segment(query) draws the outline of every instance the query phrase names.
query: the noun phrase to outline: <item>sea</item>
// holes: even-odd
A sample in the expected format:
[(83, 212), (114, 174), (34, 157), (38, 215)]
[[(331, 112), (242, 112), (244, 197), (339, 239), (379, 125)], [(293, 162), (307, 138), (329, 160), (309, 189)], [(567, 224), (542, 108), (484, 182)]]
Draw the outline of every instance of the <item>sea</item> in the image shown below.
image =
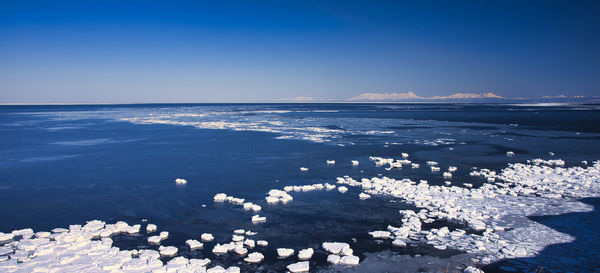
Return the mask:
[[(473, 103), (331, 103), (279, 104), (155, 104), (107, 105), (0, 105), (0, 233), (25, 228), (44, 231), (97, 219), (111, 223), (122, 221), (132, 224), (152, 223), (171, 234), (161, 245), (177, 246), (182, 256), (189, 258), (211, 258), (212, 264), (237, 265), (244, 271), (263, 272), (282, 272), (289, 261), (277, 258), (276, 247), (286, 247), (298, 250), (309, 247), (319, 249), (322, 242), (348, 242), (361, 261), (393, 260), (398, 256), (406, 259), (372, 267), (370, 272), (432, 272), (459, 262), (468, 263), (467, 258), (457, 261), (452, 259), (466, 254), (458, 249), (436, 250), (425, 244), (412, 244), (404, 248), (394, 248), (389, 241), (372, 239), (367, 232), (403, 225), (398, 210), (420, 208), (386, 196), (374, 196), (366, 200), (359, 199), (360, 188), (350, 187), (347, 193), (326, 190), (293, 193), (294, 200), (286, 204), (267, 205), (265, 198), (268, 191), (288, 186), (321, 183), (335, 184), (337, 177), (349, 176), (357, 180), (374, 177), (408, 178), (415, 181), (427, 180), (430, 185), (444, 185), (446, 180), (440, 172), (430, 172), (425, 161), (437, 161), (441, 167), (455, 166), (459, 169), (453, 174), (452, 184), (461, 187), (468, 182), (476, 188), (486, 182), (483, 178), (468, 175), (474, 168), (485, 168), (498, 171), (510, 164), (537, 158), (565, 160), (567, 167), (600, 159), (600, 104), (495, 104)], [(213, 243), (228, 242), (236, 228), (257, 232), (256, 239), (267, 240), (270, 246), (263, 251), (266, 260), (258, 265), (248, 265), (235, 255), (216, 256), (211, 252)], [(234, 204), (214, 202), (213, 197), (220, 192), (263, 206), (259, 214), (268, 218), (264, 224), (253, 224), (250, 220), (254, 213)], [(597, 238), (598, 210), (575, 217), (588, 224), (560, 230), (577, 237)], [(587, 241), (581, 245), (565, 245), (563, 251), (581, 247), (596, 260), (577, 262), (575, 272), (598, 271), (599, 243)], [(124, 249), (158, 249), (146, 242), (148, 235), (143, 232), (135, 236), (121, 235), (113, 237), (114, 245)], [(400, 159), (403, 152), (422, 168), (404, 168), (387, 170), (370, 160), (370, 156)], [(186, 250), (185, 240), (200, 238), (201, 233), (212, 233), (216, 240), (200, 250)], [(317, 251), (310, 264), (313, 270), (330, 270), (324, 251)], [(489, 272), (508, 272), (516, 268), (507, 261), (488, 268)], [(542, 217), (533, 220), (551, 225), (568, 221)], [(457, 223), (430, 223), (431, 226), (461, 225)], [(599, 204), (596, 198), (585, 201), (595, 206)], [(182, 185), (174, 182), (179, 177), (188, 182)], [(571, 263), (557, 271), (570, 271)], [(351, 268), (342, 268), (338, 271), (357, 271)]]

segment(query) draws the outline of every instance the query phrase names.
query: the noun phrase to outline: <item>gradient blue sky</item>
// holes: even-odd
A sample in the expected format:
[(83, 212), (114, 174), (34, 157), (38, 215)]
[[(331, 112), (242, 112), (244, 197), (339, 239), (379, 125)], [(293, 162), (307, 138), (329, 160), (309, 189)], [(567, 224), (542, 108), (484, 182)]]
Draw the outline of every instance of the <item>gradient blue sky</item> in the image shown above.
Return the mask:
[(480, 93), (490, 92), (509, 97), (536, 97), (559, 94), (592, 96), (600, 94), (600, 1), (107, 1), (23, 1), (0, 1), (0, 103), (23, 102), (91, 102), (95, 103), (168, 102), (265, 101), (300, 96), (341, 100), (366, 92), (414, 92), (422, 96), (445, 95), (458, 92)]

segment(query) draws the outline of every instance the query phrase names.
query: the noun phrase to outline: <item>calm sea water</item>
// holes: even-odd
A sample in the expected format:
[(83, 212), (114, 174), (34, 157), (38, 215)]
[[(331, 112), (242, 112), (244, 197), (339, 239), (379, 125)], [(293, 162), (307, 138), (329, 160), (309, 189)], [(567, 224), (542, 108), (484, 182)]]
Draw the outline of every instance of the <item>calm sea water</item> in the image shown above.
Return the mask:
[[(511, 162), (521, 162), (534, 158), (562, 158), (568, 165), (600, 158), (600, 104), (578, 105), (413, 104), (159, 104), (151, 105), (75, 106), (0, 106), (0, 232), (29, 227), (41, 231), (97, 219), (113, 222), (122, 220), (134, 225), (145, 219), (172, 234), (163, 244), (184, 247), (184, 241), (206, 232), (215, 234), (216, 242), (228, 242), (234, 229), (243, 228), (258, 232), (257, 239), (267, 239), (273, 247), (265, 252), (266, 257), (275, 256), (274, 247), (317, 248), (324, 241), (351, 241), (357, 255), (389, 249), (387, 244), (376, 245), (366, 236), (368, 231), (384, 229), (389, 225), (401, 225), (397, 210), (412, 207), (380, 197), (362, 201), (357, 198), (358, 189), (351, 189), (345, 194), (321, 191), (294, 194), (294, 201), (285, 205), (267, 205), (264, 201), (266, 192), (286, 186), (329, 182), (334, 183), (337, 176), (348, 175), (356, 179), (381, 175), (397, 178), (426, 179), (431, 184), (443, 184), (442, 173), (432, 173), (426, 168), (387, 171), (369, 161), (369, 156), (400, 158), (402, 152), (409, 153), (412, 161), (423, 165), (428, 160), (438, 161), (443, 168), (452, 165), (459, 168), (452, 181), (480, 184), (484, 181), (467, 175), (472, 167), (501, 169)], [(261, 204), (268, 222), (254, 226), (249, 220), (253, 214), (233, 205), (213, 203), (212, 196), (221, 192)], [(122, 248), (156, 248), (145, 244), (145, 234), (135, 237), (122, 236), (114, 240)], [(232, 265), (242, 260), (232, 255), (216, 258), (209, 252), (213, 247), (209, 244), (201, 251), (183, 253), (188, 257), (208, 257)], [(445, 256), (457, 254), (451, 251), (436, 251), (424, 246), (395, 250), (400, 253)], [(260, 268), (281, 269), (287, 262), (269, 259)], [(174, 178), (185, 178), (189, 182), (183, 186), (174, 185)], [(317, 254), (315, 263), (324, 263), (325, 255)], [(360, 166), (352, 166), (350, 160), (360, 160)], [(506, 151), (516, 152), (515, 157), (506, 157)], [(325, 160), (336, 160), (336, 165), (326, 165)], [(310, 170), (302, 173), (298, 167), (306, 167)]]

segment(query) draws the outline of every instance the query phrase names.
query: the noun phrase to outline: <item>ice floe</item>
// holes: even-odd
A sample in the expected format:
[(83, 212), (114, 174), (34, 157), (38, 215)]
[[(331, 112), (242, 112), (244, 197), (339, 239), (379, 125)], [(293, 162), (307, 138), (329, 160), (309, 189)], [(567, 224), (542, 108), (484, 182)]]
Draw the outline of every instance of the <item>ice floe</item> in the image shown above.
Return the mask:
[(191, 250), (199, 249), (203, 247), (203, 243), (200, 242), (200, 241), (192, 239), (190, 239), (185, 242)]
[(281, 258), (286, 258), (292, 256), (294, 253), (295, 252), (294, 249), (284, 248), (277, 248), (278, 257)]
[(311, 248), (306, 248), (308, 249), (303, 249), (298, 252), (298, 258), (301, 260), (307, 260), (311, 259), (314, 253), (314, 250)]
[(299, 262), (288, 265), (287, 267), (288, 271), (293, 273), (298, 272), (308, 272), (310, 268), (309, 266), (309, 262), (307, 261), (302, 261), (304, 262)]
[(214, 240), (214, 236), (212, 234), (208, 233), (204, 233), (202, 234), (201, 235), (201, 240), (204, 242), (209, 242)]
[(248, 263), (257, 263), (261, 262), (264, 258), (264, 255), (258, 252), (253, 252), (249, 254), (244, 259), (244, 261)]
[[(389, 236), (395, 246), (405, 246), (407, 242), (427, 243), (440, 250), (450, 248), (477, 254), (483, 264), (507, 258), (528, 257), (535, 255), (547, 245), (572, 241), (574, 238), (527, 219), (525, 216), (535, 213), (556, 213), (589, 211), (591, 207), (575, 200), (564, 199), (564, 197), (583, 197), (600, 196), (600, 162), (595, 161), (593, 166), (564, 168), (562, 161), (533, 160), (526, 164), (518, 163), (509, 165), (499, 173), (485, 169), (472, 171), (471, 175), (494, 178), (495, 183), (486, 183), (478, 188), (466, 188), (429, 185), (426, 181), (415, 182), (408, 179), (396, 179), (384, 177), (375, 177), (358, 181), (348, 177), (338, 177), (336, 182), (352, 186), (359, 187), (368, 194), (390, 195), (421, 208), (418, 212), (407, 210), (399, 211), (403, 218), (401, 227), (388, 227)], [(441, 220), (464, 224), (467, 228), (483, 233), (468, 233), (462, 229), (450, 230), (446, 227), (423, 230), (421, 224)], [(334, 254), (345, 246), (324, 244), (322, 248)], [(521, 226), (517, 226), (507, 219), (522, 216)], [(369, 233), (375, 238), (381, 238), (388, 234), (381, 231)], [(342, 258), (329, 257), (330, 263), (341, 263)], [(557, 198), (563, 198), (559, 206), (553, 203)], [(464, 186), (473, 186), (464, 182)]]
[(187, 180), (181, 178), (177, 178), (176, 180), (175, 178), (175, 183), (177, 184), (184, 185), (182, 184), (187, 184)]

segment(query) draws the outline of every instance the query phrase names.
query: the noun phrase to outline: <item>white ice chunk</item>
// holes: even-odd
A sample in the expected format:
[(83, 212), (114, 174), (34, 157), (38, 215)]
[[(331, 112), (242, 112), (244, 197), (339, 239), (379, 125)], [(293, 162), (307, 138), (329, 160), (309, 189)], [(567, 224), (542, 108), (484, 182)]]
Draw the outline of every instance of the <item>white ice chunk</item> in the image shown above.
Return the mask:
[(262, 217), (258, 215), (253, 215), (251, 219), (252, 223), (256, 224), (258, 223), (262, 223), (266, 222), (266, 217)]
[(244, 260), (245, 262), (252, 263), (257, 263), (261, 262), (264, 258), (264, 255), (260, 253), (256, 252), (253, 252), (249, 254), (248, 255)]
[(313, 248), (306, 248), (308, 249), (303, 249), (298, 252), (298, 258), (301, 260), (306, 260), (311, 259), (314, 253), (314, 252)]
[(185, 242), (191, 250), (199, 249), (203, 247), (203, 243), (200, 242), (200, 241), (192, 239), (190, 239)]
[(161, 246), (160, 245), (159, 250), (160, 255), (165, 256), (174, 256), (178, 251), (177, 247), (171, 246)]
[(333, 254), (338, 254), (345, 248), (350, 248), (349, 244), (345, 243), (333, 242), (325, 242), (323, 243), (322, 244), (322, 248), (327, 251)]
[(187, 180), (181, 178), (177, 178), (176, 180), (175, 178), (175, 183), (178, 184), (182, 185), (187, 183)]
[(202, 234), (201, 235), (201, 240), (204, 242), (209, 242), (214, 240), (214, 238), (212, 234), (210, 233), (204, 233)]
[(288, 265), (287, 267), (288, 271), (293, 273), (298, 272), (308, 272), (309, 270), (309, 262), (307, 261), (303, 261), (305, 262), (299, 262)]
[(279, 258), (286, 258), (294, 254), (295, 251), (293, 249), (285, 248), (277, 248), (277, 251)]
[(154, 224), (148, 224), (146, 228), (146, 232), (149, 233), (155, 232), (157, 230), (157, 226)]

